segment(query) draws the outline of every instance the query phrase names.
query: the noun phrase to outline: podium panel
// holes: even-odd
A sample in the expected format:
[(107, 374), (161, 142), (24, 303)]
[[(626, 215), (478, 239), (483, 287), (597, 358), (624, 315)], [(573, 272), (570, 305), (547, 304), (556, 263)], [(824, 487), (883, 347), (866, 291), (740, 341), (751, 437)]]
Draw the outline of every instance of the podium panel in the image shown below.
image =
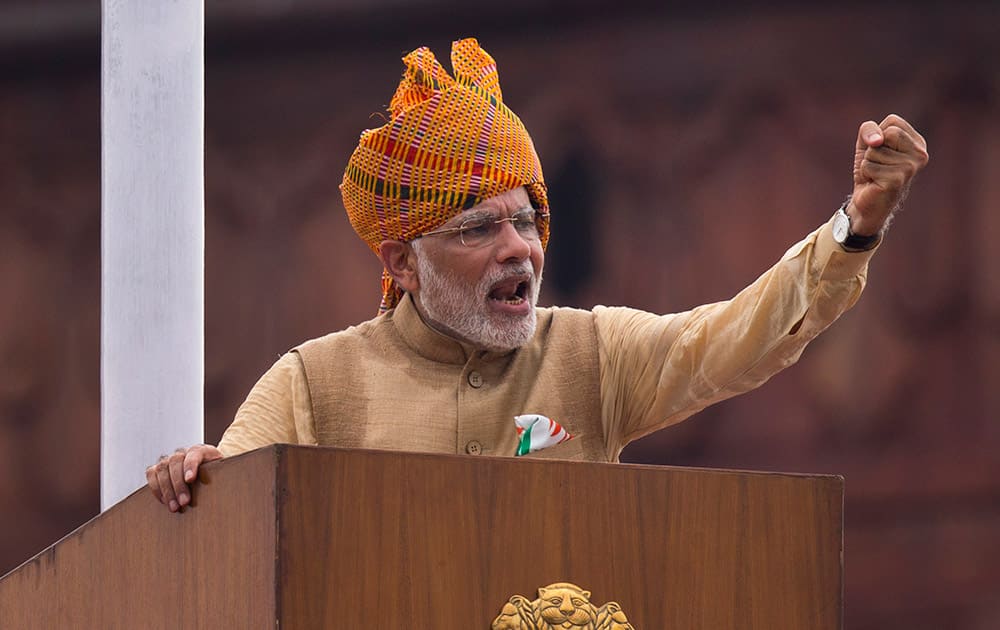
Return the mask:
[(537, 599), (539, 587), (568, 581), (587, 590), (594, 606), (616, 601), (635, 629), (839, 630), (842, 626), (843, 483), (839, 477), (422, 454), (277, 445), (204, 466), (192, 507), (172, 515), (145, 490), (139, 491), (0, 580), (0, 608), (3, 628), (315, 628), (487, 630), (511, 596)]

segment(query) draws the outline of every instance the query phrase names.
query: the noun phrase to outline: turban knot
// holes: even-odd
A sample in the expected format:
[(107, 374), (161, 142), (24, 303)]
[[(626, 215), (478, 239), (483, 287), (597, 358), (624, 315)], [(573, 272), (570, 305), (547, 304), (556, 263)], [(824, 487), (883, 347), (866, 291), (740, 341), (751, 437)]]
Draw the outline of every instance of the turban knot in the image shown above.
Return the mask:
[[(503, 102), (495, 60), (471, 38), (453, 42), (451, 56), (454, 77), (448, 74), (427, 47), (418, 48), (402, 58), (406, 69), (389, 106), (390, 119), (384, 126), (363, 131), (358, 145), (350, 158), (340, 187), (348, 217), (355, 231), (376, 254), (383, 240), (409, 241), (444, 224), (454, 216), (492, 197), (524, 185), (535, 209), (548, 213), (548, 202), (541, 167), (531, 139), (520, 119)], [(402, 293), (387, 271), (383, 269), (381, 313), (397, 305)], [(548, 242), (547, 221), (541, 234), (543, 248)]]

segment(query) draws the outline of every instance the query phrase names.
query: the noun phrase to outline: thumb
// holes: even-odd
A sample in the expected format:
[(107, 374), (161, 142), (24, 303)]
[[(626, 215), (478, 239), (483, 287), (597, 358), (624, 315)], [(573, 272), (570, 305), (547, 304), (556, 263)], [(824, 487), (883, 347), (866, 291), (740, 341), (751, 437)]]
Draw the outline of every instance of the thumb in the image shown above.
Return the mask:
[(868, 148), (881, 146), (884, 141), (884, 136), (882, 131), (876, 122), (869, 120), (860, 125), (856, 146), (857, 151), (863, 151)]

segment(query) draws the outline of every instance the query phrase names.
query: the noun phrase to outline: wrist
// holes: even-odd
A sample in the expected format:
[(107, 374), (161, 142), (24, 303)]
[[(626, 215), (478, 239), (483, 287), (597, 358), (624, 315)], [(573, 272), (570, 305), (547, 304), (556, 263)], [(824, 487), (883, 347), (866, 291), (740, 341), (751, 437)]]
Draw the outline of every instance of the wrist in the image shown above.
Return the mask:
[[(855, 219), (849, 214), (849, 210), (853, 205), (850, 198), (834, 213), (832, 228), (833, 239), (840, 245), (843, 250), (850, 252), (857, 252), (870, 250), (879, 244), (881, 237), (879, 226), (875, 228), (873, 233), (867, 234), (859, 233), (854, 224)], [(862, 223), (862, 229), (870, 229)]]
[(861, 237), (869, 237), (881, 235), (883, 225), (885, 221), (874, 221), (866, 218), (858, 209), (852, 200), (849, 200), (846, 205), (845, 212), (850, 218), (850, 230), (851, 234)]

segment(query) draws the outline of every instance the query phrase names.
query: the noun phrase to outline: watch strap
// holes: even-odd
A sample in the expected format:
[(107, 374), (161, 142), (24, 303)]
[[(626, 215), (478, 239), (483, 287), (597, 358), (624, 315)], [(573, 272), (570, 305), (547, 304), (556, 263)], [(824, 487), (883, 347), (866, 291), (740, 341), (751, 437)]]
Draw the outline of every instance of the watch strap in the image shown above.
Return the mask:
[(881, 239), (879, 234), (867, 236), (863, 236), (850, 233), (842, 244), (845, 249), (855, 251), (866, 251), (875, 247)]
[(851, 198), (848, 198), (837, 211), (846, 217), (848, 226), (848, 234), (840, 244), (842, 248), (848, 251), (855, 252), (867, 251), (875, 247), (881, 241), (881, 234), (877, 233), (873, 235), (866, 236), (855, 234), (850, 228), (851, 221), (850, 216), (847, 212), (847, 208)]

